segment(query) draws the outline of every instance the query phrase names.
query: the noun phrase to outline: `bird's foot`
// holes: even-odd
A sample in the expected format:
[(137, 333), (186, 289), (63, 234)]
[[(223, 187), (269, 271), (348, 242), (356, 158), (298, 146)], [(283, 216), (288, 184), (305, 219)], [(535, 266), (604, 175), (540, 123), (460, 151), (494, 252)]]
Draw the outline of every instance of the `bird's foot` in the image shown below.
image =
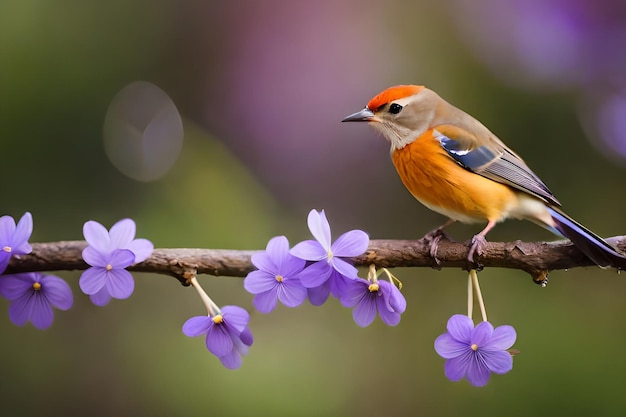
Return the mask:
[(424, 241), (430, 245), (429, 252), (435, 263), (438, 269), (441, 262), (437, 257), (437, 254), (439, 242), (443, 239), (447, 240), (451, 240), (447, 234), (443, 230), (443, 226), (432, 230), (423, 237)]
[(467, 259), (470, 263), (475, 263), (474, 259), (474, 255), (477, 254), (478, 256), (482, 255), (487, 242), (485, 236), (478, 234), (473, 236)]

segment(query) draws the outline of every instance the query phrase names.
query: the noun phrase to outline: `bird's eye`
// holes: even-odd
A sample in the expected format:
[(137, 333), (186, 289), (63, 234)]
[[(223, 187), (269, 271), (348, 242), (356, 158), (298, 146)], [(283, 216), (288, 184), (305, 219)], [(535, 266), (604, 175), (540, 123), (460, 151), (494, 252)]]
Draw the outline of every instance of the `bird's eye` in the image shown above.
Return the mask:
[(403, 108), (404, 107), (396, 103), (392, 103), (389, 108), (389, 112), (392, 114), (398, 114)]

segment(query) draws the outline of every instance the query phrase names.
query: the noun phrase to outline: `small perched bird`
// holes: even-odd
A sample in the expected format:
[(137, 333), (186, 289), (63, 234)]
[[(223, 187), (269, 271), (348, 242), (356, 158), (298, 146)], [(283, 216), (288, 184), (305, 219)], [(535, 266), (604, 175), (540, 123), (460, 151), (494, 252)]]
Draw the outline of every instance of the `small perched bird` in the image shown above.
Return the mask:
[(508, 218), (527, 219), (555, 233), (571, 240), (575, 246), (599, 266), (626, 269), (626, 258), (604, 240), (575, 221), (559, 209), (561, 205), (549, 189), (515, 152), (510, 149), (488, 129), (476, 119), (445, 101), (433, 91), (422, 86), (401, 85), (386, 89), (371, 99), (363, 110), (344, 118), (343, 122), (367, 122), (390, 142), (393, 163), (404, 185), (415, 198), (430, 209), (447, 216), (450, 220), (437, 231), (455, 221), (466, 223), (487, 222), (485, 228), (472, 238), (468, 259), (472, 262), (475, 253), (480, 255), (486, 241), (485, 236), (497, 223)]

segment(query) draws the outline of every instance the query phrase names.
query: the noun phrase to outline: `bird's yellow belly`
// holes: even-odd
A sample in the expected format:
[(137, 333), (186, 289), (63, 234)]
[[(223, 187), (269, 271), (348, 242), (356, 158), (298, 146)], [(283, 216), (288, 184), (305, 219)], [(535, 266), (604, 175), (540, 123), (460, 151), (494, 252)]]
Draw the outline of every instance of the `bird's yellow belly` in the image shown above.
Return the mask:
[(467, 223), (489, 220), (500, 221), (507, 217), (517, 202), (517, 194), (509, 187), (466, 170), (449, 157), (439, 143), (430, 134), (424, 134), (415, 141), (401, 149), (396, 149), (392, 154), (392, 160), (403, 183), (413, 196), (430, 209), (456, 220)]

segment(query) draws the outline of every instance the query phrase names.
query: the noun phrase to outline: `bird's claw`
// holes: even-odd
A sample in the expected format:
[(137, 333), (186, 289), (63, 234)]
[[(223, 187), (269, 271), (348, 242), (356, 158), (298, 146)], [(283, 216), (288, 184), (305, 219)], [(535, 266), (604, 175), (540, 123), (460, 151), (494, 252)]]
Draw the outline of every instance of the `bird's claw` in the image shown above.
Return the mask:
[(476, 253), (479, 257), (483, 254), (485, 246), (487, 242), (484, 236), (478, 234), (473, 236), (467, 259), (471, 263), (475, 263), (474, 256)]
[(448, 235), (444, 232), (442, 226), (429, 232), (423, 237), (424, 241), (430, 245), (429, 252), (435, 263), (435, 268), (440, 268), (441, 262), (437, 256), (438, 246), (439, 242), (443, 239), (450, 240)]

